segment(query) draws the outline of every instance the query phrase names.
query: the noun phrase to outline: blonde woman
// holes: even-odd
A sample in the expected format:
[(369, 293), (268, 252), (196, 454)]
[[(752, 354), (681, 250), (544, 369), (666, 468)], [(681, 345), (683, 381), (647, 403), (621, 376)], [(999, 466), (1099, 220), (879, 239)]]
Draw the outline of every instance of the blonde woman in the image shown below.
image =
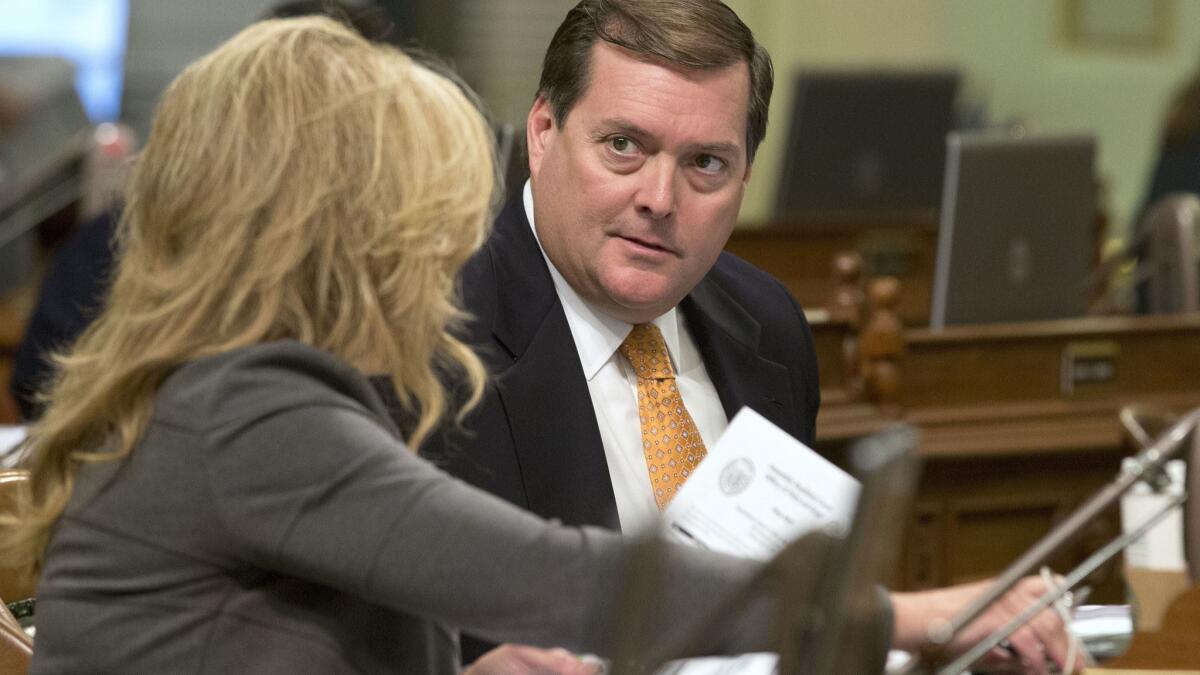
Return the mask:
[[(444, 475), (414, 453), (448, 406), (438, 373), (456, 373), (468, 402), (477, 399), (485, 378), (477, 358), (447, 330), (461, 316), (453, 301), (455, 272), (483, 240), (494, 184), (489, 128), (457, 85), (396, 51), (373, 45), (328, 19), (308, 18), (257, 23), (185, 70), (163, 96), (149, 141), (134, 170), (119, 231), (120, 263), (104, 312), (61, 362), (45, 416), (31, 435), (32, 496), (21, 519), (4, 524), (0, 549), (6, 561), (41, 570), (34, 672), (448, 673), (457, 670), (456, 635), (460, 627), (494, 640), (596, 650), (618, 590), (624, 543), (613, 533), (551, 525)], [(697, 617), (753, 571), (749, 563), (677, 549), (662, 609), (665, 617)], [(733, 619), (715, 652), (765, 647), (764, 609)], [(389, 374), (402, 403), (420, 414), (404, 439), (365, 374)]]

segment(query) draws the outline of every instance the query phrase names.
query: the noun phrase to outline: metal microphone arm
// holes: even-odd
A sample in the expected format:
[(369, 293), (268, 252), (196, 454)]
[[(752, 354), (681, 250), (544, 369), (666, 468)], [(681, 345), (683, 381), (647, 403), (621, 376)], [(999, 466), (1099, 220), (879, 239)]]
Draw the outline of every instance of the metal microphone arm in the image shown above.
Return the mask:
[[(1129, 468), (1121, 472), (1113, 482), (1099, 491), (1007, 568), (984, 593), (950, 621), (937, 622), (929, 627), (929, 644), (937, 654), (959, 633), (1020, 580), (1076, 539), (1090, 522), (1113, 504), (1135, 484), (1148, 474), (1153, 476), (1178, 452), (1184, 441), (1200, 422), (1200, 408), (1187, 414), (1167, 430), (1150, 446), (1137, 455)], [(913, 673), (927, 665), (924, 656), (910, 662), (902, 673)]]
[(1040, 598), (1003, 626), (997, 629), (961, 656), (940, 670), (938, 675), (958, 675), (1019, 629), (1039, 612), (1050, 606), (1111, 558), (1138, 540), (1188, 498), (1184, 494), (1173, 498), (1135, 529), (1112, 540), (1069, 573), (1058, 587), (1047, 590)]

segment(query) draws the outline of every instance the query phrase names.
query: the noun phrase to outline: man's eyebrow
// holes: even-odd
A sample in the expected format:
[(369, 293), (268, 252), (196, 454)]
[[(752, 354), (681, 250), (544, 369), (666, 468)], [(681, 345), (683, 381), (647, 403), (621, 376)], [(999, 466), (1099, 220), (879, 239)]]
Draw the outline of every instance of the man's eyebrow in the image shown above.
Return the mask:
[[(599, 140), (613, 134), (626, 135), (643, 142), (653, 137), (650, 133), (638, 125), (623, 118), (607, 118), (599, 122), (592, 134), (593, 138)], [(743, 154), (744, 150), (741, 145), (731, 142), (716, 142), (712, 143), (702, 143), (688, 147), (693, 154), (710, 154), (724, 156)]]
[(695, 147), (695, 153), (700, 154), (727, 155), (736, 155), (743, 152), (742, 147), (734, 143), (710, 143), (706, 144), (701, 144)]
[(643, 139), (650, 137), (651, 135), (648, 131), (629, 121), (621, 118), (609, 118), (600, 121), (596, 126), (596, 131), (592, 134), (597, 137), (601, 137), (613, 134), (621, 134)]

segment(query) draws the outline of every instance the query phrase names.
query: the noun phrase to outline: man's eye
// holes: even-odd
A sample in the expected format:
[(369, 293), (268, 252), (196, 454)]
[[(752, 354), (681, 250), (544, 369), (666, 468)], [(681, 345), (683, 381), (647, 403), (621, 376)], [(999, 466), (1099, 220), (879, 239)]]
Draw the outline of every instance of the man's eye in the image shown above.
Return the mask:
[(609, 147), (616, 153), (624, 155), (631, 154), (636, 151), (636, 145), (630, 138), (622, 136), (615, 136), (609, 139)]
[(702, 171), (709, 173), (717, 173), (721, 171), (725, 168), (726, 164), (724, 160), (713, 155), (707, 154), (701, 154), (696, 157), (695, 162), (695, 166)]

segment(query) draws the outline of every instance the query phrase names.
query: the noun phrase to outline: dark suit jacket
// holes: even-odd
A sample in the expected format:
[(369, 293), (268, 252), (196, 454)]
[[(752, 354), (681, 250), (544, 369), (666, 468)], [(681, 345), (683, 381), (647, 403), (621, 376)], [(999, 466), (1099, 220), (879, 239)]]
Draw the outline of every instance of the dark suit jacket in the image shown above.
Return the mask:
[[(433, 439), (423, 452), (450, 472), (534, 513), (569, 524), (620, 527), (601, 438), (584, 376), (570, 330), (543, 257), (518, 197), (506, 204), (485, 247), (467, 264), (462, 273), (463, 304), (476, 317), (469, 325), (467, 338), (480, 352), (494, 376), (479, 407), (465, 420), (465, 430), (447, 432)], [(778, 281), (736, 257), (724, 252), (712, 270), (679, 306), (704, 360), (728, 417), (747, 405), (802, 441), (811, 443), (819, 400), (816, 363), (810, 330), (798, 305)]]
[(87, 223), (80, 224), (58, 250), (41, 285), (35, 307), (21, 342), (14, 357), (10, 388), (25, 420), (32, 423), (41, 416), (43, 406), (36, 395), (55, 373), (49, 357), (51, 353), (70, 347), (97, 315), (107, 294), (114, 266), (113, 236), (120, 211), (103, 212)]
[[(505, 206), (486, 245), (465, 265), (461, 278), (463, 303), (475, 318), (467, 325), (466, 338), (479, 351), (493, 376), (481, 402), (458, 429), (448, 428), (431, 438), (421, 452), (451, 473), (532, 512), (573, 525), (620, 526), (602, 441), (576, 347), (551, 277), (518, 196)], [(778, 281), (730, 253), (722, 253), (713, 268), (679, 306), (729, 418), (746, 405), (811, 446), (819, 398), (816, 362), (811, 331), (798, 304)], [(492, 646), (464, 634), (462, 642), (463, 662), (470, 663)], [(890, 637), (890, 622), (883, 623), (880, 644), (885, 645)]]

